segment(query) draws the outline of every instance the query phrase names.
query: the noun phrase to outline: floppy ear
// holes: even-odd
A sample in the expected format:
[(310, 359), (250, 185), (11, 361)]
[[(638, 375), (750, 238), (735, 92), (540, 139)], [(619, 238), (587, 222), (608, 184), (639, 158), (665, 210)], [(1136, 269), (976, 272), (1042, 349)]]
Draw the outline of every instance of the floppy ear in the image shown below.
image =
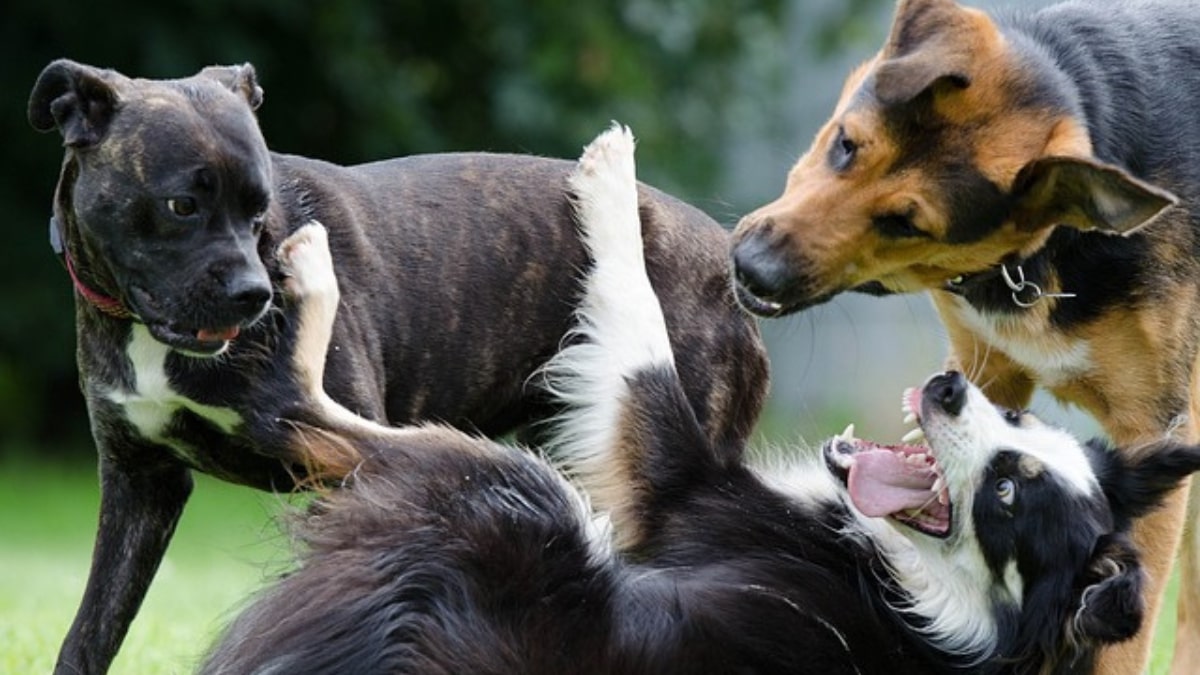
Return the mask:
[(1123, 535), (1111, 534), (1098, 538), (1081, 584), (1082, 589), (1076, 600), (1076, 609), (1066, 628), (1068, 640), (1077, 645), (1084, 646), (1121, 641), (1134, 635), (1141, 626), (1144, 610), (1141, 593), (1144, 580), (1136, 550)]
[(114, 71), (99, 69), (64, 59), (51, 62), (40, 74), (30, 95), (27, 112), (29, 123), (39, 131), (46, 132), (57, 128), (62, 135), (66, 146), (76, 148), (91, 146), (99, 142), (105, 134), (120, 100), (118, 88), (124, 78)]
[(1098, 472), (1101, 485), (1109, 502), (1119, 529), (1127, 526), (1130, 520), (1147, 514), (1159, 506), (1166, 494), (1177, 488), (1184, 479), (1200, 469), (1200, 447), (1165, 441), (1135, 452), (1112, 452), (1108, 458), (1110, 466)]
[(971, 64), (970, 41), (963, 39), (963, 9), (950, 0), (903, 0), (898, 6), (889, 37), (881, 54), (881, 61), (875, 69), (875, 95), (884, 106), (907, 103), (936, 85), (945, 83), (961, 89), (970, 85), (968, 68)]
[(1171, 193), (1135, 178), (1117, 167), (1086, 158), (1051, 156), (1037, 159), (1022, 167), (1015, 179), (1012, 192), (1014, 199), (1014, 216), (1019, 228), (1035, 230), (1058, 225), (1067, 225), (1083, 230), (1097, 229), (1118, 234), (1128, 234), (1146, 225), (1165, 209), (1178, 203), (1178, 198)]
[(199, 76), (206, 77), (216, 80), (229, 89), (245, 98), (251, 109), (256, 110), (261, 104), (263, 100), (263, 90), (258, 84), (254, 67), (249, 62), (240, 65), (228, 66), (209, 66), (200, 71)]

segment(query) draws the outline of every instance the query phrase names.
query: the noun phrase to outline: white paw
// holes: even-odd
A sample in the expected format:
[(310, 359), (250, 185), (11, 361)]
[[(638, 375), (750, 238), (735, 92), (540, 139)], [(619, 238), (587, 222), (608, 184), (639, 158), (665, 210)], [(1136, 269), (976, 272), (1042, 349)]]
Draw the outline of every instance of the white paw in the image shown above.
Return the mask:
[(598, 262), (602, 259), (640, 259), (642, 252), (641, 228), (634, 157), (635, 143), (632, 133), (627, 127), (614, 123), (612, 127), (601, 134), (585, 148), (575, 170), (569, 180), (576, 202), (576, 210), (585, 244)]
[(311, 221), (295, 231), (280, 244), (277, 254), (281, 270), (284, 275), (284, 292), (291, 299), (308, 303), (316, 303), (336, 309), (339, 298), (339, 289), (328, 244), (327, 231), (318, 221)]

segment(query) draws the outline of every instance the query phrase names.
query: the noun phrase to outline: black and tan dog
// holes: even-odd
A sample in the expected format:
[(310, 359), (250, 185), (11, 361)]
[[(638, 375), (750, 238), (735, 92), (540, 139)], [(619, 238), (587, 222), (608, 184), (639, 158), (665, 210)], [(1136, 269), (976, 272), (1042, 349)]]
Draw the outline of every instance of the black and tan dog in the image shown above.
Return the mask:
[[(942, 0), (901, 0), (884, 48), (849, 78), (832, 118), (789, 174), (783, 196), (746, 216), (736, 229), (733, 256), (738, 297), (753, 312), (769, 317), (799, 311), (848, 290), (883, 293), (929, 290), (949, 333), (953, 362), (965, 369), (999, 404), (1026, 406), (1036, 385), (1093, 414), (1119, 446), (1134, 447), (1171, 433), (1195, 441), (1200, 423), (1195, 381), (1200, 331), (1200, 98), (1200, 15), (1190, 3), (1067, 2), (1026, 15), (998, 18)], [(1163, 513), (1139, 526), (1136, 538), (1149, 553), (1152, 606), (1158, 605), (1184, 520), (1186, 491), (1177, 493)], [(1200, 664), (1200, 585), (1193, 542), (1185, 548), (1177, 667)], [(1106, 653), (1102, 666), (1109, 672), (1140, 672), (1149, 644), (1149, 630), (1138, 643)]]
[[(333, 333), (325, 382), (331, 395), (355, 413), (382, 423), (432, 419), (489, 434), (509, 430), (547, 412), (545, 398), (526, 386), (529, 376), (561, 347), (576, 302), (575, 276), (587, 260), (576, 234), (565, 182), (571, 163), (527, 157), (471, 154), (417, 157), (346, 168), (310, 159), (269, 152), (253, 115), (263, 96), (251, 66), (209, 68), (190, 78), (164, 81), (137, 79), (67, 61), (55, 61), (40, 74), (29, 101), (29, 119), (37, 130), (61, 132), (66, 150), (50, 227), (77, 288), (78, 365), (100, 459), (101, 498), (99, 528), (85, 595), (59, 656), (57, 673), (99, 673), (107, 670), (143, 598), (190, 492), (192, 469), (258, 488), (288, 490), (299, 480), (339, 477), (358, 461), (355, 453), (315, 455), (283, 443), (275, 420), (256, 396), (278, 360), (294, 352), (295, 309), (279, 299), (276, 248), (287, 235), (314, 218), (326, 225), (343, 295)], [(683, 379), (707, 433), (721, 446), (737, 447), (749, 434), (764, 396), (767, 368), (756, 328), (732, 300), (727, 279), (728, 236), (703, 213), (648, 187), (639, 196), (650, 270), (671, 325)]]

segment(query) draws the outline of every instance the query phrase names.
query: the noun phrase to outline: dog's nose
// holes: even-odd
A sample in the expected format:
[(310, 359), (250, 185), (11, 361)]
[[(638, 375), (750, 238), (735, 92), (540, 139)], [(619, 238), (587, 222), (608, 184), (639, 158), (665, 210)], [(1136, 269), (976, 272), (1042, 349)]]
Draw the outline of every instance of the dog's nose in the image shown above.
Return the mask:
[(271, 300), (272, 292), (269, 281), (264, 278), (260, 279), (257, 275), (242, 274), (236, 276), (228, 282), (226, 289), (228, 299), (236, 312), (247, 317), (257, 316)]
[(779, 254), (767, 236), (752, 234), (739, 241), (732, 250), (732, 262), (735, 279), (745, 290), (762, 299), (770, 299), (778, 295), (787, 284), (790, 278), (790, 270), (784, 255)]
[(931, 378), (924, 388), (924, 396), (926, 400), (940, 408), (951, 416), (958, 416), (962, 411), (966, 402), (968, 388), (966, 378), (958, 371), (948, 371)]

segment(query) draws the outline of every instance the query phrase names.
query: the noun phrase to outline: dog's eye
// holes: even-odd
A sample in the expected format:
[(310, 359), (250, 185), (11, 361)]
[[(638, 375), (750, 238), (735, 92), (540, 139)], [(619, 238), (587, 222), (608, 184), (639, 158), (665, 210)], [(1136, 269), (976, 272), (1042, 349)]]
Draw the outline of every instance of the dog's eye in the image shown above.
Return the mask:
[(830, 147), (828, 159), (830, 165), (834, 170), (839, 172), (847, 170), (854, 161), (858, 147), (858, 144), (851, 139), (846, 135), (844, 127), (839, 126), (837, 134), (831, 147)]
[(1006, 505), (1012, 506), (1015, 497), (1016, 485), (1010, 478), (999, 478), (994, 485), (997, 498)]
[(920, 237), (928, 237), (927, 233), (918, 228), (909, 214), (901, 213), (880, 214), (872, 218), (873, 225), (881, 235), (893, 239)]
[(175, 215), (181, 217), (189, 217), (196, 214), (197, 208), (195, 199), (188, 197), (179, 197), (175, 198), (170, 198), (166, 200), (166, 204), (169, 210)]
[(258, 236), (264, 228), (267, 214), (266, 208), (262, 210), (251, 218), (251, 231), (254, 236)]
[(1001, 411), (1004, 419), (1009, 424), (1013, 426), (1020, 426), (1024, 412), (1019, 410), (1005, 409)]

